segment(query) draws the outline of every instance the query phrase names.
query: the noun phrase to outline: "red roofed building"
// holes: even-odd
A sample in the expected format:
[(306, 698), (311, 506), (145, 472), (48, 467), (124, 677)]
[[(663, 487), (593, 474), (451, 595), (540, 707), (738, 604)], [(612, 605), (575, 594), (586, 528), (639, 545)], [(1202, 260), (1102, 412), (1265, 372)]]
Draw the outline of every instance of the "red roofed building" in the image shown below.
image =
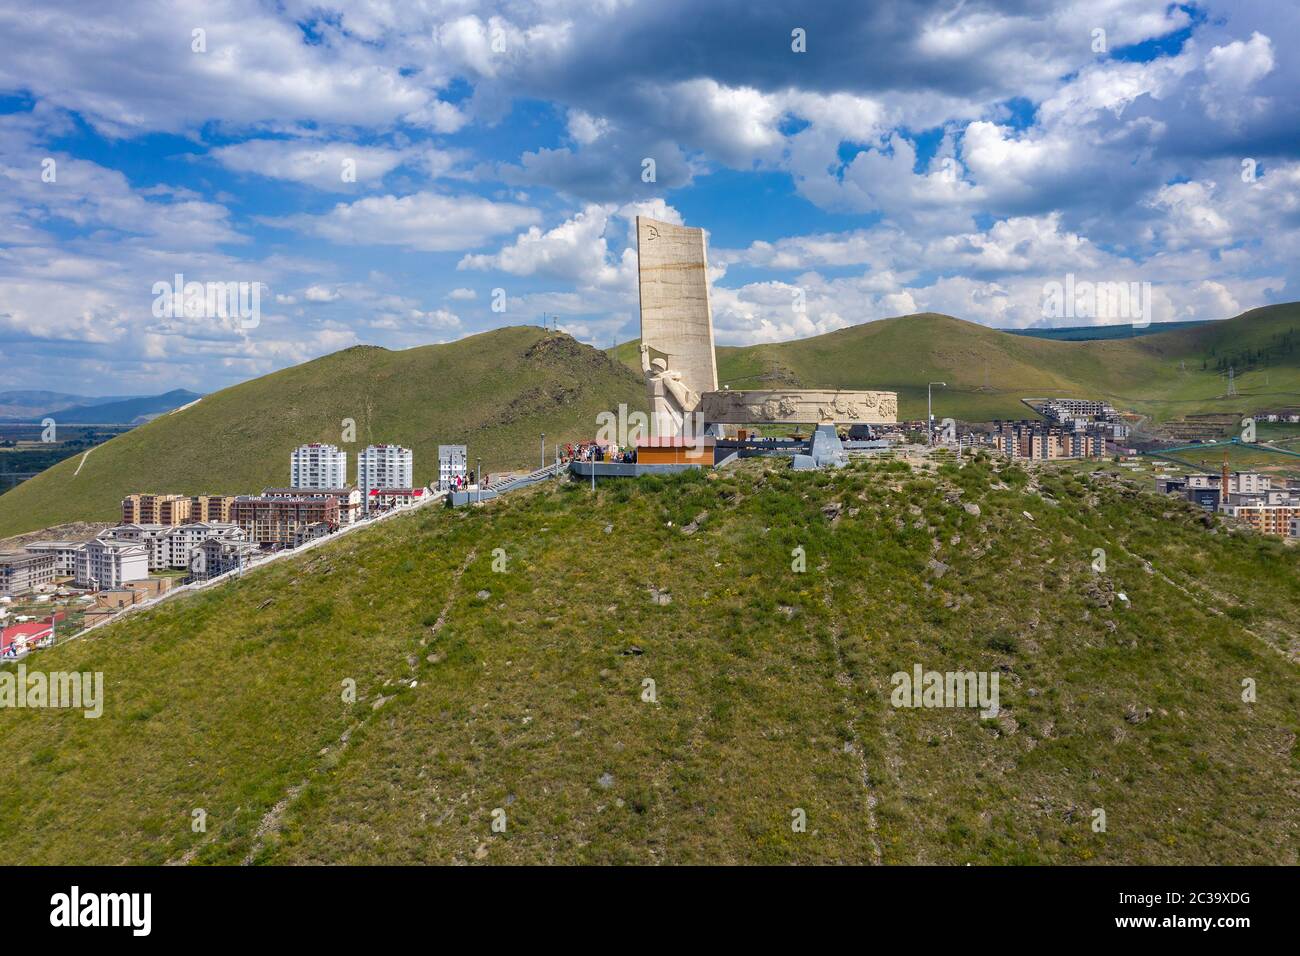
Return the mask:
[(40, 621), (17, 624), (0, 630), (0, 659), (11, 659), (23, 655), (36, 648), (50, 646), (54, 643), (55, 625), (66, 617), (63, 611), (56, 613)]

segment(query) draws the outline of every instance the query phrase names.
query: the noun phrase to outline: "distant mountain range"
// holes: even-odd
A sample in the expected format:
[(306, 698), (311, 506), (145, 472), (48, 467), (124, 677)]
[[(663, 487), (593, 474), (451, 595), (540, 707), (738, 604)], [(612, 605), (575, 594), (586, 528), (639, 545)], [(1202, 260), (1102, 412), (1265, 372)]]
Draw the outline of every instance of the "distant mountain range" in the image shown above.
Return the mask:
[(1129, 324), (1114, 324), (1070, 327), (1005, 329), (999, 330), (1018, 335), (1062, 341), (1088, 341), (1123, 338), (1131, 338), (1168, 332), (1204, 325), (1217, 320), (1191, 320), (1174, 322), (1152, 323), (1142, 328)]
[(0, 422), (35, 422), (49, 416), (61, 424), (137, 424), (201, 398), (201, 394), (182, 389), (178, 389), (151, 396), (111, 396), (95, 397), (41, 390), (15, 390), (0, 392)]
[(42, 390), (10, 390), (0, 392), (0, 421), (24, 420), (41, 417), (53, 410), (60, 409), (80, 404), (93, 404), (99, 402), (113, 402), (125, 400), (136, 396), (122, 396), (95, 398), (73, 394)]

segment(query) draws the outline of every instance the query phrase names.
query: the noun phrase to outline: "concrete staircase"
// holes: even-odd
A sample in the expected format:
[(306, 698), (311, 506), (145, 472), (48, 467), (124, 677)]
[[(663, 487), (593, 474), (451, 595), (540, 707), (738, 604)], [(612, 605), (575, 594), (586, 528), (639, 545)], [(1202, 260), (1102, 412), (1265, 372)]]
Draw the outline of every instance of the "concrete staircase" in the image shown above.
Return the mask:
[(477, 489), (448, 493), (448, 501), (453, 506), (458, 506), (482, 500), (486, 501), (517, 489), (529, 486), (554, 477), (561, 473), (567, 466), (554, 463), (524, 475), (510, 475), (485, 483), (481, 490)]

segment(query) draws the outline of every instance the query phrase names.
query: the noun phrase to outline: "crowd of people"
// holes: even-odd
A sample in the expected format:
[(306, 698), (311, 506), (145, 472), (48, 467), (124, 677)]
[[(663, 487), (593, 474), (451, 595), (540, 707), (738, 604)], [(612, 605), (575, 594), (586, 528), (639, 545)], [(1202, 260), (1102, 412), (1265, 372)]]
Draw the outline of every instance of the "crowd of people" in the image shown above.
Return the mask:
[(632, 447), (621, 449), (616, 443), (589, 442), (567, 443), (562, 446), (562, 462), (584, 461), (636, 463), (636, 450)]

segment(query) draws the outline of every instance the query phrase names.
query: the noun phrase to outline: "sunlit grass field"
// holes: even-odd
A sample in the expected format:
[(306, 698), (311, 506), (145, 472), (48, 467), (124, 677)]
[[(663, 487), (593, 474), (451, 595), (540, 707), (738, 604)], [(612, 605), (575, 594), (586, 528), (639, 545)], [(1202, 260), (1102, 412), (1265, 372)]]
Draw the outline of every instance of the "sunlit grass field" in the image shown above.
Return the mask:
[[(403, 863), (1297, 863), (1300, 553), (1272, 540), (1204, 528), (1200, 512), (1109, 476), (1082, 477), (1063, 467), (1029, 471), (983, 461), (913, 473), (902, 462), (857, 465), (840, 473), (794, 473), (781, 463), (753, 461), (722, 472), (584, 486), (557, 481), (471, 510), (418, 512), (29, 658), (28, 667), (104, 671), (108, 689), (104, 717), (28, 709), (1, 711), (9, 759), (0, 768), (0, 863)], [(999, 673), (1002, 713), (993, 720), (966, 709), (894, 709), (890, 675), (922, 667)], [(1246, 678), (1258, 689), (1255, 703), (1241, 700)]]

